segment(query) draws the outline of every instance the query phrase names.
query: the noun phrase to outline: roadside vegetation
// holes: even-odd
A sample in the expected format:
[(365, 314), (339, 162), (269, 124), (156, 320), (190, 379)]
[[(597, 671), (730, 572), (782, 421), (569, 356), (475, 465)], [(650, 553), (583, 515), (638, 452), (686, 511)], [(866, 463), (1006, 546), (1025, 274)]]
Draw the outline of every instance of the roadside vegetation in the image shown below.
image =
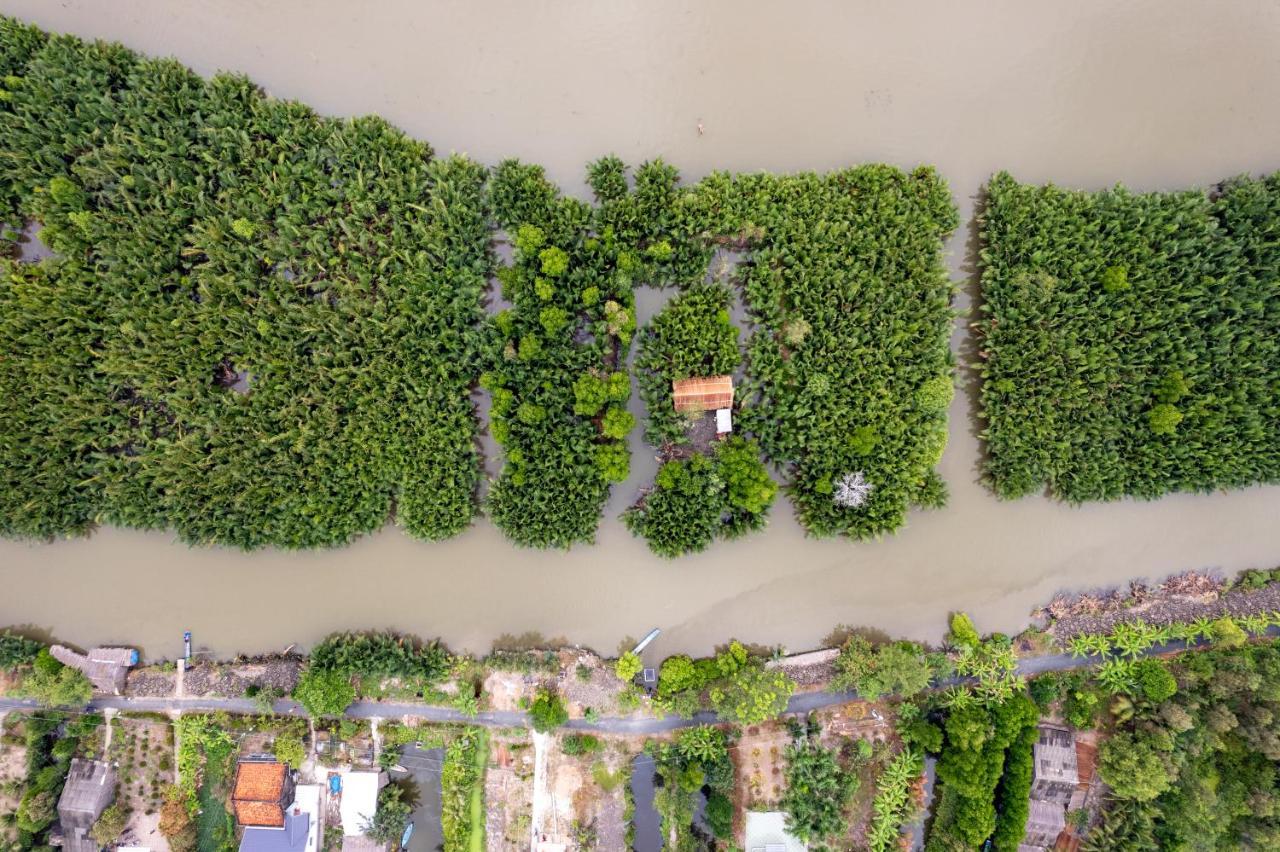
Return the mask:
[(1004, 172), (991, 180), (982, 226), (983, 317), (977, 324), (988, 459), (985, 472), (998, 495), (1015, 498), (1044, 488), (1070, 503), (1134, 496), (1152, 499), (1171, 491), (1209, 491), (1280, 480), (1280, 396), (1280, 309), (1276, 273), (1280, 252), (1275, 235), (1280, 216), (1280, 175), (1229, 180), (1215, 190), (1136, 194), (1119, 188), (1095, 193), (1020, 184)]
[(745, 646), (734, 639), (724, 651), (714, 657), (695, 660), (686, 655), (675, 655), (664, 659), (658, 673), (658, 688), (653, 702), (654, 708), (688, 717), (703, 709), (713, 709), (723, 721), (744, 725), (761, 722), (779, 715), (784, 711), (796, 685), (781, 669), (767, 669), (762, 658), (752, 655)]

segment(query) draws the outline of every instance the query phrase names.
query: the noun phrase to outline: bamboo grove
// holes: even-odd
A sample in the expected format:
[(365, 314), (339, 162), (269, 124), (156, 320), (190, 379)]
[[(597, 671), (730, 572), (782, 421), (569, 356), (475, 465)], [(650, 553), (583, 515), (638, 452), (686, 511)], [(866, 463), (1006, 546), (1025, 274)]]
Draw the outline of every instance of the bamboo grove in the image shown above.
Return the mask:
[[(538, 166), (509, 160), (490, 170), (459, 155), (444, 158), (375, 117), (339, 121), (267, 96), (243, 76), (198, 77), (174, 61), (149, 59), (112, 44), (52, 35), (1, 17), (0, 24), (0, 318), (0, 535), (43, 539), (84, 533), (99, 524), (174, 531), (190, 544), (298, 548), (340, 546), (391, 521), (424, 540), (457, 536), (484, 511), (510, 540), (528, 547), (565, 547), (594, 540), (611, 489), (631, 480), (632, 349), (647, 438), (667, 465), (623, 517), (658, 553), (675, 556), (763, 525), (775, 492), (767, 462), (809, 534), (867, 539), (900, 529), (910, 508), (943, 506), (947, 487), (934, 469), (944, 452), (953, 390), (951, 285), (942, 264), (942, 244), (959, 222), (947, 185), (935, 171), (878, 165), (791, 175), (715, 173), (689, 186), (661, 160), (634, 169), (609, 156), (587, 166), (592, 203), (562, 194)], [(1212, 193), (1085, 193), (1019, 185), (1005, 174), (993, 179), (982, 221), (983, 316), (977, 324), (989, 483), (1000, 496), (1019, 496), (1044, 486), (1071, 502), (1276, 481), (1280, 463), (1280, 177), (1231, 181)], [(735, 373), (734, 439), (694, 451), (667, 394), (673, 377)], [(676, 291), (668, 308), (639, 330), (635, 294), (641, 286)], [(20, 259), (22, 228), (35, 225), (54, 256), (36, 264)], [(494, 480), (484, 490), (480, 438), (486, 425), (502, 456)]]

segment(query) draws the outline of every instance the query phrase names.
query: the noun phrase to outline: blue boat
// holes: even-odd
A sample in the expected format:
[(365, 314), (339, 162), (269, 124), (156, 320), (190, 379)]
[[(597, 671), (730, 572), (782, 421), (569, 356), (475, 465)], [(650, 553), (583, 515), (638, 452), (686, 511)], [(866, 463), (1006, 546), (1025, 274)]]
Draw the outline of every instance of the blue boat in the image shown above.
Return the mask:
[(401, 849), (407, 849), (409, 842), (414, 830), (414, 822), (409, 822), (406, 827), (402, 836), (400, 843)]

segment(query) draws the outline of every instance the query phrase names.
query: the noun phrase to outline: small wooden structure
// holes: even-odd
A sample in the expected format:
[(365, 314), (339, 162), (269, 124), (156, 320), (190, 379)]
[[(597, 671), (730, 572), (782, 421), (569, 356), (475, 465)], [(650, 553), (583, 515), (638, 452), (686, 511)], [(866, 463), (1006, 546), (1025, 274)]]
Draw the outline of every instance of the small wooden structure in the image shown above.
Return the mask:
[(732, 408), (734, 392), (732, 377), (727, 375), (705, 377), (695, 377), (673, 381), (672, 386), (673, 405), (676, 411), (682, 412), (727, 409)]
[(80, 670), (86, 675), (97, 691), (119, 695), (124, 689), (129, 669), (139, 663), (139, 654), (135, 649), (119, 647), (97, 647), (90, 649), (89, 654), (80, 654), (67, 647), (60, 645), (55, 645), (50, 648), (50, 655), (63, 664)]

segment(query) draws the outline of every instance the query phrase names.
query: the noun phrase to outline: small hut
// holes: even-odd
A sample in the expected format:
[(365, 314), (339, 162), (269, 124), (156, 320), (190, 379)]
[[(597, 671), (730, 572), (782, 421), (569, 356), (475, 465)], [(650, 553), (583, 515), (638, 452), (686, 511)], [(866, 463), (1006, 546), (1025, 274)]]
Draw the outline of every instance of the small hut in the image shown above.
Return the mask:
[(672, 386), (672, 394), (674, 407), (677, 412), (697, 412), (714, 411), (716, 415), (716, 429), (718, 436), (732, 432), (731, 410), (734, 396), (733, 379), (727, 375), (705, 377), (694, 377), (673, 381)]
[(120, 647), (93, 647), (88, 654), (80, 654), (64, 646), (55, 645), (50, 648), (50, 654), (57, 660), (65, 665), (78, 669), (84, 673), (98, 691), (117, 695), (121, 694), (125, 686), (128, 670), (139, 663), (139, 654), (135, 649)]

